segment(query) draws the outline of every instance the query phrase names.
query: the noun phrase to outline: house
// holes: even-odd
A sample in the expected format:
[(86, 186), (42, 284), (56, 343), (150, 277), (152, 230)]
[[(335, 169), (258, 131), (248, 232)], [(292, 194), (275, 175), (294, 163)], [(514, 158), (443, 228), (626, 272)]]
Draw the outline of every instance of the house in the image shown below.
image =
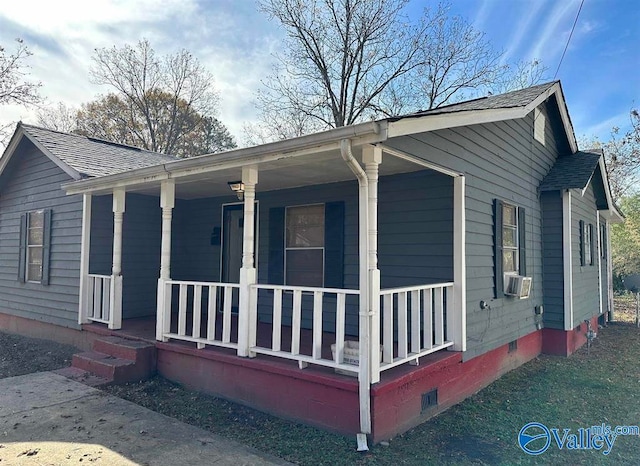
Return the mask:
[[(588, 333), (613, 310), (609, 226), (623, 219), (611, 200), (602, 153), (579, 152), (560, 83), (556, 81), (509, 93), (472, 100), (406, 116), (364, 123), (268, 144), (182, 160), (166, 159), (144, 152), (139, 167), (121, 164), (135, 149), (89, 140), (76, 145), (74, 137), (21, 124), (0, 161), (0, 327), (28, 333), (40, 332), (81, 345), (108, 333), (155, 342), (158, 372), (168, 378), (262, 410), (346, 434), (367, 434), (375, 443), (398, 434), (454, 404), (542, 352), (569, 355), (586, 341)], [(44, 212), (45, 238), (40, 241), (38, 212)]]

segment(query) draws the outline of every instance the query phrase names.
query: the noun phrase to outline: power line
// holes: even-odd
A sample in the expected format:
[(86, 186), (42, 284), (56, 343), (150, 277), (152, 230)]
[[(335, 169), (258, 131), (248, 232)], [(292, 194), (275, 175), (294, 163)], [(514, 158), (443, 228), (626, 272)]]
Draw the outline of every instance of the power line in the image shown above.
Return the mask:
[(579, 16), (585, 0), (582, 0), (572, 27), (571, 31), (564, 49), (554, 76), (553, 80), (555, 80), (558, 73), (571, 39), (577, 23)]

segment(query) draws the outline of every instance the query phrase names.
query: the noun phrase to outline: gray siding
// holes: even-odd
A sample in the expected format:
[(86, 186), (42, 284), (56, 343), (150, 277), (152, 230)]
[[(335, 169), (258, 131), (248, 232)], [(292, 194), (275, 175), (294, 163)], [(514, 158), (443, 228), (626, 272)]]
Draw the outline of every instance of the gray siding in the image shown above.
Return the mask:
[(563, 232), (563, 206), (561, 194), (558, 190), (553, 192), (545, 192), (541, 194), (541, 201), (543, 212), (543, 278), (544, 300), (544, 324), (546, 328), (564, 329), (564, 299)]
[[(539, 185), (561, 151), (568, 151), (566, 140), (559, 129), (559, 117), (556, 106), (548, 105), (542, 109), (546, 115), (546, 146), (533, 139), (533, 112), (523, 119), (442, 130), (398, 138), (388, 142), (389, 145), (426, 160), (466, 174), (466, 205), (467, 351), (464, 357), (468, 359), (535, 331), (534, 307), (543, 303), (542, 262), (542, 210), (537, 191)], [(493, 202), (496, 197), (526, 209), (525, 225), (527, 237), (527, 275), (534, 277), (531, 298), (522, 300), (506, 297), (494, 298)], [(490, 302), (491, 310), (480, 310), (479, 303), (482, 299)]]
[[(123, 250), (122, 263), (123, 285), (123, 318), (129, 318), (154, 315), (156, 311), (155, 307), (157, 283), (160, 265), (161, 215), (158, 198), (129, 193), (126, 198), (123, 226)], [(112, 196), (94, 196), (92, 200), (92, 222), (90, 256), (90, 273), (110, 275), (112, 267), (113, 229)]]
[[(453, 203), (451, 178), (431, 171), (423, 171), (380, 178), (379, 201), (379, 263), (383, 288), (452, 280)], [(212, 245), (210, 240), (213, 229), (221, 226), (222, 208), (225, 203), (238, 203), (234, 197), (179, 201), (174, 212), (172, 262), (172, 278), (180, 280), (220, 281), (220, 244)], [(345, 202), (344, 271), (344, 288), (358, 289), (358, 184), (354, 181), (268, 192), (257, 192), (259, 222), (257, 258), (258, 278), (259, 283), (268, 283), (269, 212), (270, 208), (339, 201)], [(350, 298), (348, 303), (347, 332), (356, 335), (358, 324), (357, 302)], [(335, 316), (329, 311), (324, 318), (325, 330), (331, 330), (335, 324)], [(267, 294), (261, 293), (261, 309), (267, 309)], [(310, 326), (310, 313), (303, 316), (303, 325)], [(261, 318), (269, 322), (271, 316), (263, 311)], [(288, 317), (285, 311), (285, 322)]]
[[(61, 183), (70, 182), (71, 178), (29, 142), (22, 141), (0, 179), (0, 312), (69, 327), (77, 327), (79, 282), (79, 271), (82, 213), (82, 196), (67, 196), (60, 188)], [(19, 283), (18, 276), (20, 214), (37, 209), (52, 209), (52, 218), (50, 263), (50, 284), (46, 286), (35, 283)]]
[(587, 319), (599, 313), (599, 289), (597, 248), (594, 247), (593, 265), (581, 266), (580, 245), (580, 220), (592, 225), (594, 232), (597, 231), (596, 225), (597, 217), (595, 199), (591, 183), (583, 195), (577, 190), (571, 190), (572, 201), (571, 205), (572, 215), (571, 224), (573, 299), (573, 318), (572, 329)]

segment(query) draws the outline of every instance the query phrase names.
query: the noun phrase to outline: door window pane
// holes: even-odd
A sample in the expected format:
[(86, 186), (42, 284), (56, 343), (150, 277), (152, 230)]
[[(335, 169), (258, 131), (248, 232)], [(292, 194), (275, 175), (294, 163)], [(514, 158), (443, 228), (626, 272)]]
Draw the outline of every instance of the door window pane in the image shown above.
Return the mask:
[(286, 217), (287, 215), (287, 235), (286, 246), (289, 248), (324, 247), (324, 205), (316, 205), (293, 207), (287, 208)]

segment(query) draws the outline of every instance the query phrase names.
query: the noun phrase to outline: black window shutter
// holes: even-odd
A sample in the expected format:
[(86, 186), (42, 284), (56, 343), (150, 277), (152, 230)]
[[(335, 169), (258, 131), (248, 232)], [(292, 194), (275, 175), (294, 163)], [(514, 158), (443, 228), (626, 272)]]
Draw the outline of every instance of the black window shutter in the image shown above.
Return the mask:
[(519, 237), (518, 241), (519, 247), (519, 271), (520, 275), (527, 276), (526, 245), (526, 235), (525, 212), (525, 208), (518, 208), (518, 231)]
[(495, 298), (503, 297), (504, 293), (503, 262), (503, 239), (502, 235), (503, 219), (503, 203), (500, 199), (495, 199), (494, 204), (494, 256), (495, 260), (494, 273), (495, 282), (494, 283)]
[(584, 231), (584, 221), (580, 219), (579, 223), (579, 227), (580, 233), (579, 231), (580, 251), (580, 261), (582, 267), (586, 264), (585, 244)]
[(343, 288), (344, 282), (344, 202), (331, 202), (325, 204), (325, 257), (324, 286), (330, 288)]
[(280, 285), (284, 285), (284, 267), (285, 245), (285, 207), (278, 207), (269, 209), (269, 249), (268, 272), (268, 279), (270, 284)]
[(41, 283), (48, 286), (50, 273), (49, 274), (50, 256), (51, 234), (51, 225), (52, 211), (48, 209), (44, 211), (43, 220), (43, 238), (42, 261), (42, 278)]
[(18, 277), (18, 281), (25, 282), (26, 255), (26, 243), (28, 231), (27, 220), (28, 222), (28, 214), (22, 214), (20, 218), (20, 227), (19, 250)]

